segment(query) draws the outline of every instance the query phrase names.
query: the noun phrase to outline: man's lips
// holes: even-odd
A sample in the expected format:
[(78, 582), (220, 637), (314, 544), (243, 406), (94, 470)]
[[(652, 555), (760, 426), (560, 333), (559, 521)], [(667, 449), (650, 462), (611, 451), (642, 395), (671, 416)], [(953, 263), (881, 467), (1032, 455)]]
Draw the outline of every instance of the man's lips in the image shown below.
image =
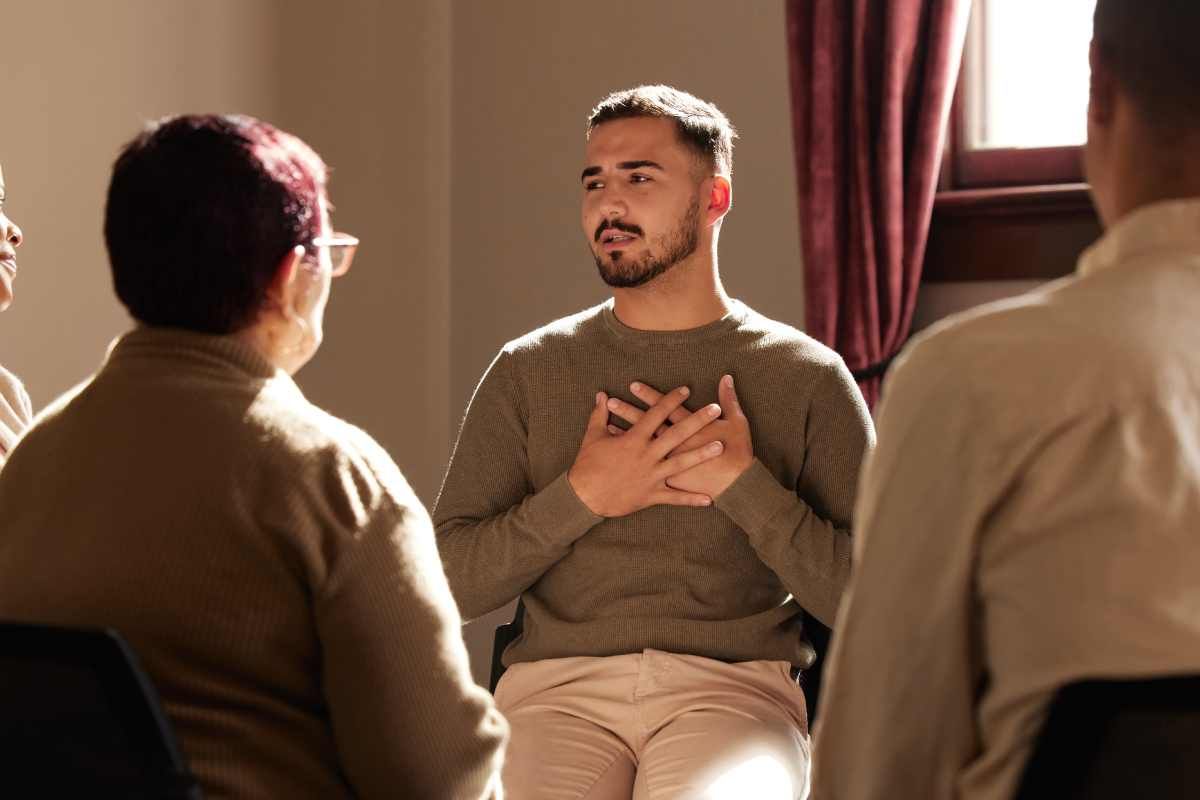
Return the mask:
[(606, 252), (623, 249), (629, 246), (634, 240), (638, 238), (637, 235), (623, 232), (610, 230), (602, 234), (600, 242), (602, 247)]
[(615, 239), (619, 241), (627, 241), (642, 234), (641, 228), (631, 223), (614, 220), (605, 220), (598, 227), (594, 235), (595, 241), (603, 246)]
[(14, 256), (5, 256), (0, 258), (0, 267), (2, 267), (8, 271), (14, 276), (17, 274), (17, 263)]

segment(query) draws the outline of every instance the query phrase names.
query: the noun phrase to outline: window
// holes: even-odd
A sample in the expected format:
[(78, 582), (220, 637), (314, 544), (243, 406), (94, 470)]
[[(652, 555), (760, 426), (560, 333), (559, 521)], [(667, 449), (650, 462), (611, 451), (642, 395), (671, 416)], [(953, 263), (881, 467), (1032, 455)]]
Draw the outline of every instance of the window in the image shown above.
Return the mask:
[(1062, 276), (1072, 269), (1080, 252), (1100, 235), (1100, 225), (1082, 174), (1080, 146), (1086, 138), (1086, 113), (1089, 76), (1088, 59), (1095, 0), (974, 0), (960, 78), (955, 96), (938, 194), (935, 200), (922, 277), (924, 283), (975, 281), (1044, 280)]
[(963, 66), (953, 112), (949, 187), (954, 189), (1081, 182), (1080, 147), (1086, 139), (1086, 114), (1089, 74), (1087, 54), (1091, 38), (1095, 0), (975, 0), (963, 60)]

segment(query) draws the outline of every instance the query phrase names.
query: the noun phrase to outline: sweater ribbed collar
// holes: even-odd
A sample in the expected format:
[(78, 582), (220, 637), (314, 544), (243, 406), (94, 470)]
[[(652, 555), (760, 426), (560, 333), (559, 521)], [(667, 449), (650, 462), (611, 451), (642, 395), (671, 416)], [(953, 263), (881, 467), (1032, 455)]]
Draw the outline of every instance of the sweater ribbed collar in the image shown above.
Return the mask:
[(110, 346), (105, 365), (134, 360), (162, 358), (172, 360), (228, 367), (253, 379), (266, 379), (287, 374), (274, 366), (252, 346), (233, 336), (208, 334), (183, 329), (151, 326), (139, 326), (115, 340)]
[(606, 327), (615, 337), (624, 342), (635, 345), (660, 347), (665, 346), (686, 346), (712, 340), (740, 326), (745, 320), (749, 309), (740, 301), (735, 299), (731, 300), (731, 310), (719, 319), (699, 327), (683, 330), (672, 330), (662, 331), (637, 329), (630, 327), (619, 320), (614, 311), (614, 303), (611, 299), (601, 306), (601, 317)]

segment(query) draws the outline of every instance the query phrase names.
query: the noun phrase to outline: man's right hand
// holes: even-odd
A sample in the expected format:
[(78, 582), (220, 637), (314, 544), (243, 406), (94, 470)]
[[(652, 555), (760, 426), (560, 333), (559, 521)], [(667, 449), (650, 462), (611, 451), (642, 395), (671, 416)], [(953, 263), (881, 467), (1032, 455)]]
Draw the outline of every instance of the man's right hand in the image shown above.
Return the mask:
[(667, 458), (677, 446), (721, 416), (721, 407), (716, 404), (708, 405), (668, 428), (656, 438), (654, 434), (689, 395), (687, 387), (680, 387), (665, 395), (654, 405), (624, 435), (614, 436), (607, 429), (608, 411), (606, 394), (598, 393), (580, 449), (566, 477), (577, 495), (593, 513), (606, 517), (620, 517), (654, 505), (708, 506), (712, 501), (709, 496), (677, 490), (667, 486), (667, 479), (721, 454), (724, 445), (718, 441), (688, 452)]

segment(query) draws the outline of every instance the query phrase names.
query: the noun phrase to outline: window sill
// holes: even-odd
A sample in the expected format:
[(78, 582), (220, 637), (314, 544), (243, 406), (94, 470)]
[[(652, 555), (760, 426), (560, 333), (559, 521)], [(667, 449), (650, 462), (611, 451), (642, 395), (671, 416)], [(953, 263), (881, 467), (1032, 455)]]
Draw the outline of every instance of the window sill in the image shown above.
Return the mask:
[(925, 283), (974, 281), (1051, 280), (1072, 273), (1080, 253), (1099, 237), (1101, 230), (1086, 183), (944, 191), (936, 194), (922, 278)]
[(1078, 213), (1086, 213), (1092, 210), (1089, 184), (1084, 183), (939, 191), (934, 200), (934, 216), (961, 216)]

